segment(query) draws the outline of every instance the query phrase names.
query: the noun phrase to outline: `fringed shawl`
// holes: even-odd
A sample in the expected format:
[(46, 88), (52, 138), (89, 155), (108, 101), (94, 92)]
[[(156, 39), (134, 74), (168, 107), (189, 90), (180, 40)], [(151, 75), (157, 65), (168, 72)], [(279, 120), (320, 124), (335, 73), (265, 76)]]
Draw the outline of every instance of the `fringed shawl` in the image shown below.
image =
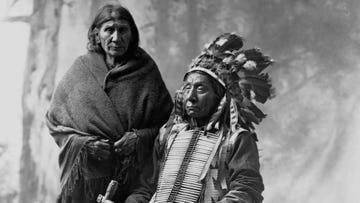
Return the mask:
[[(160, 126), (166, 122), (172, 107), (172, 101), (154, 61), (143, 50), (139, 49), (135, 57), (125, 64), (108, 71), (102, 55), (92, 52), (78, 58), (60, 82), (53, 96), (49, 111), (46, 116), (48, 128), (55, 141), (61, 149), (59, 157), (59, 163), (61, 171), (61, 198), (63, 203), (79, 183), (85, 190), (86, 195), (92, 198), (99, 193), (103, 192), (111, 178), (120, 177), (124, 181), (132, 181), (121, 176), (127, 176), (132, 167), (124, 171), (125, 165), (135, 163), (137, 169), (141, 168), (140, 163), (149, 157), (153, 141)], [(125, 132), (135, 130), (139, 136), (139, 142), (136, 150), (137, 154), (130, 157), (120, 158), (116, 156), (107, 161), (97, 161), (89, 158), (85, 147), (87, 142), (102, 138), (114, 142), (121, 138)], [(115, 174), (120, 172), (125, 174)]]

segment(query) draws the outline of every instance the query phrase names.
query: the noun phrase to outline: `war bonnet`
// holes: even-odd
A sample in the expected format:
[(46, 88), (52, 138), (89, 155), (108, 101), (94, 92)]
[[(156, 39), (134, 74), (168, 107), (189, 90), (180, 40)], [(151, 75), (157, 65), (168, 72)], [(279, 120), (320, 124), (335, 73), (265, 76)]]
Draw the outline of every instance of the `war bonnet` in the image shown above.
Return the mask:
[[(270, 57), (263, 54), (258, 48), (246, 49), (242, 49), (243, 45), (243, 39), (237, 35), (232, 33), (225, 33), (216, 38), (215, 40), (205, 46), (201, 54), (193, 60), (185, 76), (195, 71), (200, 71), (205, 73), (216, 80), (225, 88), (226, 92), (224, 96), (219, 103), (217, 111), (213, 114), (207, 127), (208, 129), (217, 128), (223, 123), (219, 119), (224, 112), (228, 113), (229, 117), (228, 122), (232, 132), (240, 128), (244, 128), (250, 131), (254, 131), (254, 124), (259, 124), (266, 115), (255, 105), (257, 102), (264, 103), (269, 99), (273, 97), (273, 90), (270, 79), (268, 74), (263, 72), (273, 61)], [(183, 90), (181, 89), (176, 93), (175, 102), (175, 116), (181, 119), (184, 115), (182, 98)]]

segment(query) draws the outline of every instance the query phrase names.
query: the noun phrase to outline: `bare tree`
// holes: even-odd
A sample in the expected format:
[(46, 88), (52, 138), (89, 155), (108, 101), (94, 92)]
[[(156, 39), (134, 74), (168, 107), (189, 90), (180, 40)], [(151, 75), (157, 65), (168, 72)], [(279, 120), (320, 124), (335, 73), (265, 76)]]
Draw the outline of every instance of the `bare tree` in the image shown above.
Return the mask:
[[(53, 91), (58, 59), (58, 35), (61, 18), (61, 10), (63, 3), (61, 0), (34, 0), (33, 13), (29, 16), (25, 16), (18, 19), (30, 23), (30, 41), (28, 51), (27, 65), (25, 70), (24, 77), (22, 101), (23, 117), (23, 142), (20, 166), (20, 202), (26, 203), (27, 202), (31, 203), (45, 200), (48, 193), (48, 189), (41, 180), (44, 180), (40, 176), (44, 174), (39, 174), (38, 165), (41, 161), (33, 151), (33, 147), (42, 147), (41, 142), (41, 132), (44, 127), (43, 117), (45, 113), (46, 107), (50, 100)], [(39, 199), (40, 192), (45, 199)]]

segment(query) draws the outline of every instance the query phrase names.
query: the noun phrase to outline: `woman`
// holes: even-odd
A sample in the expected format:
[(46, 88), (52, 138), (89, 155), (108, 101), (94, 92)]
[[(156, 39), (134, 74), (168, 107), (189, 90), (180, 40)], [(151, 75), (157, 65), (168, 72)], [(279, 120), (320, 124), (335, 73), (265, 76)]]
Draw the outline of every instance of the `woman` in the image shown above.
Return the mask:
[(257, 49), (240, 50), (243, 44), (242, 38), (234, 34), (223, 34), (217, 38), (194, 60), (185, 76), (183, 88), (176, 93), (175, 108), (175, 114), (161, 130), (155, 142), (154, 159), (156, 163), (153, 178), (159, 180), (151, 202), (221, 202), (260, 203), (263, 198), (261, 194), (264, 188), (260, 171), (259, 156), (256, 143), (257, 139), (254, 130), (253, 123), (258, 124), (265, 116), (255, 105), (252, 101), (264, 102), (271, 97), (271, 86), (269, 76), (260, 72), (273, 62), (269, 57), (265, 56)]
[(156, 65), (149, 55), (138, 46), (139, 40), (138, 30), (132, 16), (127, 9), (119, 5), (105, 5), (98, 12), (88, 32), (88, 53), (76, 59), (74, 63), (60, 82), (53, 96), (50, 108), (47, 114), (47, 124), (54, 139), (61, 149), (59, 159), (61, 174), (61, 193), (57, 202), (95, 202), (97, 194), (104, 194), (108, 183), (113, 179), (119, 182), (119, 187), (113, 199), (117, 202), (147, 202), (151, 197), (137, 194), (143, 194), (146, 187), (138, 188), (141, 181), (139, 175), (143, 167), (149, 160), (153, 142), (160, 128), (166, 121), (170, 113), (173, 104)]

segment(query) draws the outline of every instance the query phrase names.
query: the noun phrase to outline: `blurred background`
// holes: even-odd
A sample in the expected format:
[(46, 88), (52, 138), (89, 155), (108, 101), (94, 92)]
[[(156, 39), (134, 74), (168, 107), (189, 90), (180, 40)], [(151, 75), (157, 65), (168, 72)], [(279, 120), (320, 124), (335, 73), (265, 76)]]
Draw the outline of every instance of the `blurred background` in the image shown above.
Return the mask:
[[(133, 15), (140, 31), (141, 46), (155, 59), (170, 92), (174, 92), (181, 84), (183, 75), (192, 59), (199, 54), (204, 44), (210, 41), (223, 32), (235, 32), (245, 38), (245, 47), (258, 47), (277, 61), (268, 71), (272, 77), (277, 96), (261, 107), (269, 116), (257, 127), (261, 166), (265, 186), (264, 203), (281, 203), (285, 202), (300, 203), (351, 203), (360, 202), (357, 192), (360, 187), (360, 91), (359, 83), (360, 75), (360, 1), (356, 0), (251, 0), (119, 0)], [(98, 8), (110, 0), (0, 0), (0, 91), (3, 95), (0, 104), (0, 203), (53, 203), (59, 190), (59, 170), (57, 160), (59, 150), (44, 125), (44, 116), (56, 84), (77, 56), (86, 53), (87, 30)]]

